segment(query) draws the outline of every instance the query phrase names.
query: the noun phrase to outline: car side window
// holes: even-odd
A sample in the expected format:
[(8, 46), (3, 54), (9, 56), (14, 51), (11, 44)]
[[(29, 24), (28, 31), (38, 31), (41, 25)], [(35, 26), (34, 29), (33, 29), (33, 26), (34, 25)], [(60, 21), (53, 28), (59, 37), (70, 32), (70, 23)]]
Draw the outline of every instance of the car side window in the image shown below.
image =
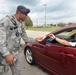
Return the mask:
[(76, 42), (76, 32), (75, 34), (71, 36), (72, 40), (72, 42)]
[[(76, 29), (71, 30), (73, 29), (69, 30), (67, 30), (60, 32), (56, 34), (54, 34), (55, 36), (61, 39), (64, 39), (70, 42), (76, 42)], [(46, 42), (46, 44), (50, 44), (63, 45), (61, 44), (55, 40), (51, 38), (46, 38), (45, 44)]]
[[(46, 40), (46, 44), (52, 44), (61, 45), (63, 44), (61, 44), (54, 39), (50, 38), (49, 38), (47, 39)], [(61, 39), (71, 40), (71, 38), (67, 37), (65, 38), (61, 36), (63, 35), (59, 36), (61, 35), (57, 36), (55, 36)]]
[(47, 38), (49, 39), (46, 39), (46, 44), (56, 44), (59, 43), (55, 40), (51, 38)]
[(49, 38), (47, 39), (46, 40), (46, 44), (51, 44), (53, 39)]

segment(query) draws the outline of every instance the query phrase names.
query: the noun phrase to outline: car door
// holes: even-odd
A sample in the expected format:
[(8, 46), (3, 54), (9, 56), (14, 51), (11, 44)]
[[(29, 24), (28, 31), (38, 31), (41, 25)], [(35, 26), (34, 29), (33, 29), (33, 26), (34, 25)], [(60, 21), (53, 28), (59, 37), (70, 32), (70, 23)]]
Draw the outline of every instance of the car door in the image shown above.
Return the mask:
[(74, 57), (73, 48), (75, 51), (75, 48), (69, 47), (64, 46), (58, 43), (59, 44), (55, 43), (47, 43), (46, 46), (46, 50), (47, 48), (46, 53), (46, 60), (47, 62), (45, 64), (47, 67), (51, 69), (57, 73), (61, 75), (75, 75), (73, 74), (74, 72)]
[(62, 75), (66, 75), (64, 73), (63, 66), (64, 68), (64, 62), (65, 58), (64, 60), (65, 55), (63, 54), (64, 50), (63, 52), (64, 48), (64, 46), (60, 46), (53, 44), (49, 44), (51, 45), (46, 44), (47, 50), (46, 51), (46, 55), (47, 59), (46, 57), (47, 63), (46, 61), (46, 66), (51, 69), (58, 74)]
[[(63, 53), (65, 57), (64, 57), (63, 67), (62, 68), (64, 72), (64, 75), (76, 75), (76, 73), (74, 74), (74, 72), (76, 72), (76, 68), (75, 67), (76, 65), (75, 65), (75, 60), (76, 60), (76, 47), (65, 47), (65, 50), (63, 51)], [(74, 68), (75, 68), (75, 69)], [(75, 71), (74, 71), (75, 70)]]
[[(38, 61), (38, 63), (42, 64), (43, 65), (49, 69), (51, 70), (51, 69), (56, 72), (57, 75), (58, 75), (58, 73), (62, 74), (62, 68), (61, 70), (62, 66), (65, 66), (63, 65), (62, 64), (64, 60), (64, 55), (58, 52), (61, 52), (59, 51), (63, 52), (63, 50), (64, 46), (63, 48), (60, 46), (59, 46), (52, 44), (35, 44), (34, 49), (36, 51), (35, 54)], [(62, 60), (63, 60), (63, 61), (62, 62)], [(63, 73), (63, 75), (64, 75), (64, 74)]]
[(35, 54), (38, 61), (40, 63), (45, 66), (51, 70), (53, 70), (56, 74), (65, 75), (74, 75), (74, 59), (75, 61), (73, 54), (74, 56), (73, 52), (74, 54), (73, 50), (75, 50), (75, 48), (69, 47), (64, 46), (58, 43), (53, 43), (49, 42), (48, 44), (48, 42), (45, 44), (41, 44), (39, 43), (35, 44), (34, 49), (36, 51)]

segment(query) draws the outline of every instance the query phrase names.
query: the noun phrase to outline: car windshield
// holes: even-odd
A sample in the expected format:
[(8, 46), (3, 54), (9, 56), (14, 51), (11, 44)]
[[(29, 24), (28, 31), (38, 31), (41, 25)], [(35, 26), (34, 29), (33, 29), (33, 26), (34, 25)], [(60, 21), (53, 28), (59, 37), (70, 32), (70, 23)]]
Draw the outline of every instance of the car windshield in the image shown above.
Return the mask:
[[(72, 29), (74, 30), (67, 30), (59, 33), (55, 35), (57, 37), (61, 39), (64, 39), (71, 42), (72, 40), (73, 42), (76, 41), (76, 29)], [(50, 44), (51, 43), (59, 43), (57, 41), (50, 38), (47, 38), (46, 41), (46, 43)]]
[(66, 31), (68, 30), (62, 32), (56, 35), (62, 35), (71, 36), (75, 34), (76, 33), (76, 29), (72, 29), (74, 30), (70, 30)]
[(67, 31), (67, 30), (60, 33), (56, 35), (58, 37), (62, 39), (65, 39), (71, 41), (71, 39), (74, 39), (74, 37), (76, 34), (76, 29), (71, 30)]

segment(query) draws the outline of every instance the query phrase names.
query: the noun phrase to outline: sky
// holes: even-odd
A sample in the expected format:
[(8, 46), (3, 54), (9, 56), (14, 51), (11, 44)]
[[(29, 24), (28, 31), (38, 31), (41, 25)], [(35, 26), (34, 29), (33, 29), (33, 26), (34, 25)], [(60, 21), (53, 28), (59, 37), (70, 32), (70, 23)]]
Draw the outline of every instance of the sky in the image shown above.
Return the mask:
[(22, 5), (30, 9), (31, 12), (28, 14), (33, 22), (34, 25), (43, 25), (46, 21), (46, 24), (51, 24), (51, 23), (55, 24), (60, 22), (67, 23), (71, 22), (76, 23), (76, 0), (0, 0), (0, 19), (7, 15), (10, 15), (15, 14), (17, 6), (20, 5)]

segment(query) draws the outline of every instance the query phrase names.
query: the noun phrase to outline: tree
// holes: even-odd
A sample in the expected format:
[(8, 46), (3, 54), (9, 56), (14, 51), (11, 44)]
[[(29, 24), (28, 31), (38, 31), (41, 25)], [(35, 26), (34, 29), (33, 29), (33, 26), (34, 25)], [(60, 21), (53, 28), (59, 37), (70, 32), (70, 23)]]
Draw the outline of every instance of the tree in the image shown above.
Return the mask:
[(51, 23), (50, 26), (54, 26), (55, 25)]
[(67, 24), (70, 25), (74, 23), (70, 22)]
[(60, 22), (57, 24), (57, 25), (61, 27), (65, 26), (67, 24)]
[(24, 23), (25, 23), (25, 25), (28, 29), (28, 27), (32, 27), (33, 25), (33, 23), (29, 16), (27, 16), (27, 18)]

